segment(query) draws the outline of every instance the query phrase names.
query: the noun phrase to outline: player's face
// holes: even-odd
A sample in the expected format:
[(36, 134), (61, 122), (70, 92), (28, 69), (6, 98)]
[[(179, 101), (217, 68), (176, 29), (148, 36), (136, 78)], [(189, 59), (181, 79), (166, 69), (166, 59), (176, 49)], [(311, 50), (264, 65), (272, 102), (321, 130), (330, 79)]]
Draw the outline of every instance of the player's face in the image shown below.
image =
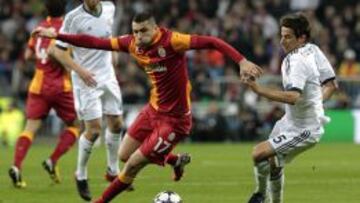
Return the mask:
[(298, 38), (295, 35), (294, 31), (290, 28), (285, 27), (281, 27), (281, 38), (280, 43), (285, 53), (288, 53), (297, 48), (301, 46), (304, 42), (303, 38), (302, 37)]
[(90, 10), (95, 10), (97, 5), (99, 4), (100, 0), (84, 0), (84, 3), (88, 6)]
[(140, 23), (133, 22), (132, 24), (132, 28), (133, 34), (135, 38), (135, 42), (136, 46), (142, 47), (143, 46), (147, 46), (151, 44), (153, 39), (156, 34), (157, 30), (157, 26), (149, 21), (145, 21)]

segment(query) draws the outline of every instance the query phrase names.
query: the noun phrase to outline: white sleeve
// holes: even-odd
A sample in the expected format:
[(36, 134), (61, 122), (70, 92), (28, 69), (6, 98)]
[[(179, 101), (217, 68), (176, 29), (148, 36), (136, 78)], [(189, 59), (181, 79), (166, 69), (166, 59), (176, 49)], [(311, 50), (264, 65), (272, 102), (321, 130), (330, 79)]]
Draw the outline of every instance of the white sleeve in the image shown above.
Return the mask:
[(333, 68), (328, 60), (322, 51), (317, 47), (317, 51), (315, 57), (316, 62), (320, 76), (320, 81), (322, 84), (330, 80), (336, 79), (335, 78), (336, 76)]
[(287, 86), (286, 85), (286, 90), (295, 90), (301, 92), (302, 92), (309, 77), (309, 73), (310, 75), (311, 73), (304, 62), (305, 59), (296, 57), (297, 58), (293, 57), (292, 60), (290, 60), (288, 64), (289, 72), (287, 77), (289, 82)]
[(106, 12), (107, 10), (109, 17), (110, 15), (110, 22), (112, 29), (112, 36), (115, 36), (116, 35), (115, 28), (113, 25), (115, 20), (116, 8), (114, 3), (109, 1), (102, 1), (103, 6), (106, 7)]
[[(59, 31), (59, 33), (69, 34), (73, 34), (74, 33), (72, 23), (73, 19), (72, 21), (73, 15), (71, 19), (69, 16), (70, 15), (66, 15), (63, 22), (62, 26)], [(61, 48), (66, 49), (70, 47), (71, 45), (65, 42), (58, 40), (56, 40), (56, 46), (60, 47)]]

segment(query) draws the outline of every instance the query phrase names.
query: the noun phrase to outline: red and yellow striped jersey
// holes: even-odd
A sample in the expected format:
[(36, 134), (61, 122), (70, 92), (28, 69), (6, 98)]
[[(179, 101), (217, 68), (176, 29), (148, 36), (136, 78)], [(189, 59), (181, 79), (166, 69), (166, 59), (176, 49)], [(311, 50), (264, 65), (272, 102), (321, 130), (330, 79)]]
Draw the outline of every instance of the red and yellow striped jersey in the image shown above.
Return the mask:
[[(31, 37), (28, 42), (28, 46), (35, 54), (36, 60), (35, 64), (36, 64), (35, 74), (31, 82), (29, 89), (29, 93), (40, 94), (44, 93), (49, 94), (55, 94), (63, 92), (68, 92), (72, 89), (69, 72), (65, 69), (57, 62), (51, 58), (48, 54), (48, 49), (51, 44), (55, 41), (47, 38), (35, 37)], [(63, 22), (62, 18), (55, 18), (47, 17), (47, 19), (40, 22), (38, 26), (45, 27), (54, 27), (58, 32)]]
[(135, 46), (135, 39), (132, 35), (128, 35), (117, 38), (111, 38), (111, 44), (114, 49), (125, 51), (131, 54), (145, 71), (151, 81), (152, 85), (150, 96), (150, 103), (153, 108), (160, 112), (165, 112), (175, 114), (185, 114), (190, 112), (191, 103), (190, 100), (191, 85), (189, 80), (185, 56), (184, 52), (190, 48), (190, 35), (177, 33), (163, 28), (160, 28), (151, 46), (145, 49)]

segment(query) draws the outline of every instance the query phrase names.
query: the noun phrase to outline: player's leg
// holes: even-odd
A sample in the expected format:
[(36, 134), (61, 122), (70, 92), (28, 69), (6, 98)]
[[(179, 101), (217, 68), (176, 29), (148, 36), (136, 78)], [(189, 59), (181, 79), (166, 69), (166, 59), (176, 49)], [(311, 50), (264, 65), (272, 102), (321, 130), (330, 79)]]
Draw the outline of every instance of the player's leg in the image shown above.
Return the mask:
[(180, 153), (176, 154), (172, 153), (169, 153), (166, 157), (166, 158), (165, 162), (173, 167), (173, 172), (174, 170), (173, 176), (173, 180), (175, 181), (179, 181), (183, 177), (185, 169), (185, 166), (191, 162), (191, 158), (190, 154), (186, 153)]
[(70, 93), (62, 93), (53, 103), (53, 107), (59, 117), (63, 120), (67, 127), (61, 132), (59, 136), (59, 140), (54, 150), (48, 159), (43, 162), (42, 164), (44, 168), (49, 174), (51, 179), (56, 183), (60, 183), (60, 174), (59, 169), (57, 163), (60, 158), (74, 145), (79, 135), (79, 125), (76, 119), (76, 113), (74, 107), (72, 92)]
[(43, 161), (42, 164), (43, 167), (49, 175), (52, 180), (56, 183), (60, 183), (61, 181), (60, 173), (58, 165), (58, 160), (75, 144), (77, 139), (79, 135), (79, 130), (78, 125), (74, 123), (76, 122), (66, 123), (66, 128), (60, 133), (57, 145), (56, 146), (50, 157)]
[(26, 187), (26, 183), (22, 179), (21, 172), (22, 168), (22, 164), (30, 148), (35, 134), (40, 127), (41, 125), (41, 120), (35, 120), (29, 119), (26, 121), (26, 125), (24, 131), (22, 132), (17, 140), (15, 148), (14, 162), (12, 167), (11, 167), (9, 171), (9, 175), (15, 187), (21, 188)]
[(255, 146), (252, 153), (252, 157), (254, 164), (254, 173), (256, 185), (256, 188), (254, 193), (248, 202), (251, 203), (260, 203), (264, 202), (267, 190), (267, 186), (270, 172), (270, 164), (268, 160), (271, 157), (275, 155), (275, 151), (273, 149), (271, 145), (268, 141), (265, 141), (260, 143)]
[(87, 169), (87, 165), (94, 143), (100, 135), (102, 131), (102, 114), (103, 116), (101, 98), (103, 91), (100, 87), (96, 88), (73, 88), (75, 107), (79, 120), (83, 120), (85, 125), (85, 130), (80, 136), (78, 143), (78, 153), (77, 166), (75, 174), (75, 179), (77, 187), (80, 197), (87, 201), (91, 200), (91, 196), (88, 183)]
[(47, 100), (41, 95), (29, 93), (27, 98), (26, 109), (26, 115), (27, 119), (24, 131), (20, 135), (16, 142), (14, 160), (14, 164), (9, 171), (9, 175), (13, 182), (15, 187), (25, 187), (25, 183), (22, 179), (21, 175), (22, 163), (26, 156), (28, 151), (31, 146), (33, 138), (35, 134), (41, 125), (41, 119), (45, 117), (48, 113), (50, 109), (50, 106)]
[(311, 133), (310, 131), (306, 130), (305, 131), (301, 130), (294, 129), (289, 132), (286, 132), (269, 140), (273, 148), (276, 152), (276, 156), (270, 159), (271, 170), (270, 179), (270, 188), (269, 186), (270, 197), (273, 203), (279, 203), (283, 202), (284, 179), (285, 179), (283, 171), (284, 164), (289, 162), (297, 156), (303, 152), (313, 147), (319, 141), (318, 137), (322, 134), (321, 130), (318, 132), (315, 131)]
[(103, 95), (101, 99), (103, 106), (103, 112), (106, 117), (107, 124), (107, 128), (105, 132), (105, 140), (107, 152), (107, 166), (106, 179), (110, 181), (116, 177), (119, 172), (119, 163), (117, 154), (119, 149), (119, 146), (123, 130), (123, 124), (122, 113), (123, 115), (122, 104), (121, 91), (119, 86), (116, 80), (108, 82), (105, 86)]
[(119, 159), (118, 154), (120, 142), (123, 130), (123, 121), (121, 116), (117, 115), (106, 115), (107, 124), (107, 128), (105, 131), (105, 139), (107, 154), (107, 171), (105, 177), (109, 182), (116, 178), (118, 173), (119, 173)]
[(279, 203), (283, 202), (283, 189), (285, 176), (284, 178), (284, 172), (283, 167), (279, 165), (279, 161), (280, 162), (276, 156), (273, 157), (269, 159), (270, 163), (270, 176), (269, 187), (270, 199), (272, 203)]
[(92, 151), (93, 145), (97, 138), (100, 136), (101, 132), (101, 119), (96, 119), (91, 120), (83, 122), (85, 123), (85, 130), (80, 137), (79, 141), (78, 152), (77, 168), (75, 174), (75, 178), (79, 194), (83, 199), (87, 201), (91, 200), (91, 194), (89, 188), (88, 182), (87, 165), (89, 159)]
[(128, 133), (126, 133), (122, 140), (119, 148), (118, 155), (119, 159), (124, 163), (128, 162), (127, 161), (134, 152), (140, 147), (141, 143), (141, 142), (134, 138)]
[(140, 150), (141, 149), (138, 149), (132, 154), (125, 164), (122, 170), (117, 178), (108, 186), (99, 199), (94, 202), (99, 203), (103, 203), (111, 201), (114, 197), (126, 190), (129, 186), (131, 186), (134, 180), (137, 175), (149, 162), (149, 160), (144, 156)]
[[(182, 139), (187, 137), (191, 129), (192, 121), (191, 115), (185, 115), (177, 117), (161, 115), (159, 125), (161, 130), (159, 131), (166, 137), (164, 139), (173, 140), (177, 137)], [(175, 154), (171, 152), (165, 157), (165, 163), (173, 167), (173, 177), (172, 177), (174, 181), (179, 181), (183, 177), (185, 166), (191, 162), (191, 158), (190, 154), (186, 153), (181, 153)]]

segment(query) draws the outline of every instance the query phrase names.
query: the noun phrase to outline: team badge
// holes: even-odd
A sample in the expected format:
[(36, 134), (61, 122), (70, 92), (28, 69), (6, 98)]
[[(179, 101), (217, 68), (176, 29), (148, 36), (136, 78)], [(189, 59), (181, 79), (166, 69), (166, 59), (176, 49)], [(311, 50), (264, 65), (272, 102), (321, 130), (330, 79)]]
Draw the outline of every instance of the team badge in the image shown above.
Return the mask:
[(165, 57), (166, 56), (166, 52), (164, 48), (160, 46), (158, 49), (158, 55), (161, 57)]

